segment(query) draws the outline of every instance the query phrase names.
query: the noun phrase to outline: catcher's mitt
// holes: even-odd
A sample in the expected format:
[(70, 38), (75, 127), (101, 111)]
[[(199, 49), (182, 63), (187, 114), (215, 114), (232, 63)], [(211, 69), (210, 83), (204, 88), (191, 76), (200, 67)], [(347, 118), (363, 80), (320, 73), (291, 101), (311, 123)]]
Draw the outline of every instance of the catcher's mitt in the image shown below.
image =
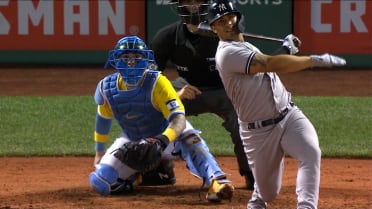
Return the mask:
[(124, 144), (121, 148), (118, 149), (114, 155), (118, 159), (125, 164), (130, 167), (141, 172), (146, 172), (151, 170), (157, 167), (161, 160), (163, 149), (162, 142), (157, 139), (152, 138), (148, 138), (143, 140), (135, 141)]

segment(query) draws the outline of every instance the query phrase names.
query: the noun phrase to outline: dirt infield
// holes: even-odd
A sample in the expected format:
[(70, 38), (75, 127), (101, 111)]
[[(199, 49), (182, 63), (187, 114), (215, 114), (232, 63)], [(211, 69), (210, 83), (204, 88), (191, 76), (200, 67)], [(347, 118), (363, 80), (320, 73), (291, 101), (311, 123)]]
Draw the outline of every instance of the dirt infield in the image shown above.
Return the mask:
[[(135, 188), (134, 194), (108, 197), (102, 197), (96, 194), (90, 189), (87, 178), (92, 169), (93, 158), (87, 157), (82, 158), (66, 157), (59, 158), (1, 158), (2, 171), (0, 175), (1, 182), (0, 199), (0, 208), (6, 209), (15, 208), (59, 208), (90, 208), (94, 209), (113, 208), (128, 208), (153, 209), (157, 208), (182, 209), (189, 208), (228, 209), (244, 209), (251, 192), (243, 188), (244, 184), (243, 180), (238, 174), (236, 160), (231, 157), (221, 157), (217, 158), (224, 171), (230, 174), (230, 178), (236, 186), (236, 192), (231, 202), (223, 202), (219, 204), (210, 204), (199, 198), (199, 189), (201, 181), (189, 174), (182, 161), (176, 163), (176, 169), (177, 183), (173, 186)], [(323, 159), (322, 166), (319, 208), (326, 209), (366, 209), (371, 208), (372, 181), (371, 176), (371, 160), (329, 159)], [(286, 159), (285, 173), (281, 192), (276, 200), (268, 205), (270, 209), (277, 208), (277, 209), (296, 208), (295, 183), (297, 163), (292, 159)], [(206, 191), (202, 190), (201, 194), (203, 199)]]
[[(183, 161), (176, 162), (176, 170), (177, 182), (174, 186), (154, 187), (139, 187), (131, 194), (107, 197), (101, 197), (93, 192), (89, 186), (87, 177), (92, 170), (93, 157), (47, 157), (15, 158), (0, 158), (1, 171), (0, 176), (0, 209), (30, 208), (35, 209), (53, 208), (57, 209), (72, 208), (89, 208), (93, 209), (112, 208), (131, 208), (152, 209), (156, 208), (183, 209), (189, 208), (227, 209), (244, 209), (251, 192), (244, 189), (244, 179), (238, 175), (236, 160), (232, 157), (217, 157), (217, 161), (235, 184), (236, 191), (231, 202), (224, 202), (220, 204), (211, 204), (204, 201), (205, 190), (200, 191), (201, 181), (189, 174)], [(92, 95), (99, 79), (110, 72), (97, 67), (91, 68), (73, 68), (50, 67), (46, 68), (30, 68), (24, 69), (14, 68), (0, 69), (0, 96), (22, 96), (33, 95), (43, 96), (66, 95)], [(348, 159), (322, 159), (321, 180), (319, 208), (324, 209), (372, 209), (372, 160)], [(296, 73), (281, 75), (282, 80), (293, 95), (324, 96), (361, 96), (368, 97), (372, 96), (372, 70), (309, 70)], [(282, 189), (277, 199), (269, 204), (269, 209), (276, 209), (296, 208), (295, 184), (297, 164), (292, 158), (286, 158)]]

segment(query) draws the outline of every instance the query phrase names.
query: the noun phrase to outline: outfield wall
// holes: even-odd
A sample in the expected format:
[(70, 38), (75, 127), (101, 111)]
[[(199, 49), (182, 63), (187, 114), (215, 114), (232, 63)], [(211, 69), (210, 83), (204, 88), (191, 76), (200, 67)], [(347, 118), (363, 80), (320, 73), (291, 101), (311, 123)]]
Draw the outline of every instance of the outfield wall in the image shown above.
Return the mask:
[[(117, 0), (105, 1), (101, 0), (85, 1), (87, 0), (65, 1), (60, 0), (48, 1), (30, 0), (26, 1), (0, 0), (0, 64), (104, 64), (108, 50), (112, 49), (119, 38), (126, 35), (136, 35), (150, 42), (158, 29), (170, 23), (178, 20), (178, 16), (173, 12), (168, 4), (168, 0), (149, 0), (145, 1)], [(288, 34), (293, 33), (302, 39), (301, 53), (308, 54), (328, 52), (345, 57), (348, 62), (348, 67), (363, 68), (372, 68), (372, 1), (364, 0), (318, 0), (300, 1), (278, 0), (235, 0), (236, 5), (245, 17), (245, 31), (252, 33), (280, 38), (284, 38)], [(265, 53), (269, 54), (279, 47), (279, 43), (249, 39), (252, 43), (256, 45)]]

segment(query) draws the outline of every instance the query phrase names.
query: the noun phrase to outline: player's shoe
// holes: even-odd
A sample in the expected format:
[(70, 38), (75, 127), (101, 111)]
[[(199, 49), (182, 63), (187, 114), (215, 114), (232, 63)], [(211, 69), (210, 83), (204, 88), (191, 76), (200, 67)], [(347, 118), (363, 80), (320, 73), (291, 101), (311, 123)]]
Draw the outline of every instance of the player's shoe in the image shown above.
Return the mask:
[(262, 199), (258, 197), (257, 193), (253, 192), (252, 196), (247, 205), (247, 209), (266, 209), (267, 207), (267, 203), (262, 200)]
[(227, 200), (231, 201), (233, 195), (234, 189), (234, 188), (231, 181), (226, 179), (213, 179), (206, 196), (206, 199), (210, 202), (219, 202), (223, 200)]
[(111, 185), (110, 190), (110, 194), (114, 195), (126, 193), (132, 193), (133, 191), (133, 187), (138, 185), (142, 183), (142, 177), (140, 174), (136, 174), (126, 180), (118, 179), (115, 183)]
[(150, 186), (169, 185), (174, 185), (176, 182), (176, 178), (174, 172), (174, 162), (171, 160), (162, 160), (159, 166), (155, 169), (144, 174), (142, 174), (142, 182), (138, 185), (143, 186)]

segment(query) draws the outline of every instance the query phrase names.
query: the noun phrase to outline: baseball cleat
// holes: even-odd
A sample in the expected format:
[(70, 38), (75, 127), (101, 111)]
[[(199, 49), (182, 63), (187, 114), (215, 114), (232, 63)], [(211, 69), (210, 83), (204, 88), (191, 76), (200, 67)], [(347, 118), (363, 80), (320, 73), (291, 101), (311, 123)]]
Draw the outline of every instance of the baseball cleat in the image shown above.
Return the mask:
[(267, 203), (261, 199), (255, 191), (254, 191), (251, 198), (248, 203), (247, 205), (247, 209), (267, 209)]
[(142, 184), (143, 180), (143, 176), (141, 174), (137, 174), (137, 176), (136, 174), (133, 181), (132, 179), (133, 183), (132, 182), (133, 186), (138, 186)]
[(133, 192), (133, 187), (136, 186), (140, 185), (142, 182), (142, 175), (140, 174), (136, 174), (126, 180), (118, 179), (117, 182), (116, 182), (110, 186), (110, 194), (116, 195), (115, 194), (129, 193)]
[(234, 189), (234, 188), (230, 181), (226, 179), (213, 179), (208, 191), (206, 198), (209, 202), (219, 202), (223, 200), (227, 200), (231, 201), (233, 195)]

